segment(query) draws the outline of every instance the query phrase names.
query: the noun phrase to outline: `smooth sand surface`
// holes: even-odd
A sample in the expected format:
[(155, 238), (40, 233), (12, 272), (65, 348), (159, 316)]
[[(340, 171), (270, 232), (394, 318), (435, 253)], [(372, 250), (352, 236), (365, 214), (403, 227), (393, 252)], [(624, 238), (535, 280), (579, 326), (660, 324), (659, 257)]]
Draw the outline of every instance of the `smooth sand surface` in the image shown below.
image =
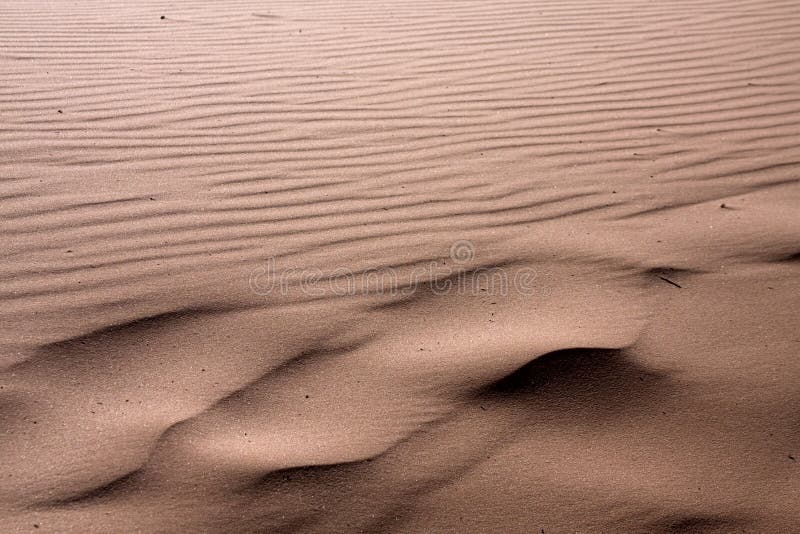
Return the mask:
[(193, 1), (5, 0), (0, 4), (0, 349), (0, 529), (6, 532), (426, 532), (613, 533), (800, 532), (800, 35), (800, 4), (796, 0), (624, 1)]

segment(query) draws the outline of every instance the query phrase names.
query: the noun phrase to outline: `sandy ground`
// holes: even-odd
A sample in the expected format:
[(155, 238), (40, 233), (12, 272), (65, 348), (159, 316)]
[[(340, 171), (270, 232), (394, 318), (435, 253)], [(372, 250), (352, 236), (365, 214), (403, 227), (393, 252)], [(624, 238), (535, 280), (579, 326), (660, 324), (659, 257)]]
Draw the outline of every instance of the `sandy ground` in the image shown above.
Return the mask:
[(601, 533), (800, 532), (800, 275), (800, 4), (793, 0), (698, 1), (253, 1), (3, 1), (0, 5), (0, 414), (0, 520), (3, 532), (440, 532)]

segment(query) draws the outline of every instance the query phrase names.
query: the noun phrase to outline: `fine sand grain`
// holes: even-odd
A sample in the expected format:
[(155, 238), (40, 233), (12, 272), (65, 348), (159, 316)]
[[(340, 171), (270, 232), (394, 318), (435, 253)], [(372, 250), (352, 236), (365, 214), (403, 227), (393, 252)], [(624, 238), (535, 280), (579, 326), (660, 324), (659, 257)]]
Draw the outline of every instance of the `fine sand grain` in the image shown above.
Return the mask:
[(676, 1), (479, 0), (327, 1), (3, 0), (0, 4), (0, 439), (0, 529), (4, 532), (251, 532), (800, 533), (800, 5), (796, 0)]

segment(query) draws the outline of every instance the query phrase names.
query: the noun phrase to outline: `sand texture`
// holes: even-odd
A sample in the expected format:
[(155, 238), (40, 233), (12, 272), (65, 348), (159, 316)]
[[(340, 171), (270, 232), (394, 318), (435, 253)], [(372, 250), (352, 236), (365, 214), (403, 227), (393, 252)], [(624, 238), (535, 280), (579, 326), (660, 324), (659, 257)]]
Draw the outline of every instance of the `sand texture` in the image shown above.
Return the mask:
[(800, 531), (800, 5), (796, 0), (688, 1), (467, 0), (329, 1), (4, 0), (0, 1), (0, 530), (4, 532), (409, 533), (795, 533)]

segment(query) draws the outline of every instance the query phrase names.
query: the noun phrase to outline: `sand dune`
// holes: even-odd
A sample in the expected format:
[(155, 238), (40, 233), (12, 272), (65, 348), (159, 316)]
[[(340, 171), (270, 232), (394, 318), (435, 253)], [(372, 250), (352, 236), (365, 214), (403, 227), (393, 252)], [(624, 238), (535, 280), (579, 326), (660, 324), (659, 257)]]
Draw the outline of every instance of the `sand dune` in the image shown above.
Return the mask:
[(800, 426), (797, 419), (800, 334), (800, 3), (778, 0), (647, 2), (549, 1), (255, 2), (6, 1), (0, 7), (0, 224), (4, 247), (0, 271), (0, 518), (8, 532), (775, 532), (800, 532)]

